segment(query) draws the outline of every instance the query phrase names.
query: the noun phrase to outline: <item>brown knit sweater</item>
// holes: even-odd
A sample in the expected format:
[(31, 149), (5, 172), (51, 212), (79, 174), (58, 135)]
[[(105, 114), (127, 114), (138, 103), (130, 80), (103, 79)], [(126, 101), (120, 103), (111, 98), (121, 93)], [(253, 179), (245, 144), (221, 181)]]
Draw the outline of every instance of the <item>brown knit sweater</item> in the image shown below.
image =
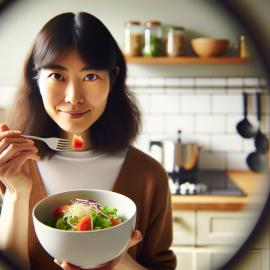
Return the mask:
[[(135, 246), (129, 249), (128, 253), (140, 264), (149, 269), (156, 270), (168, 270), (175, 269), (176, 265), (176, 258), (173, 252), (169, 249), (172, 241), (172, 226), (171, 201), (168, 186), (167, 174), (161, 165), (156, 161), (134, 147), (130, 147), (119, 174), (113, 187), (113, 191), (126, 195), (134, 201), (137, 207), (136, 229), (140, 230), (143, 238), (141, 242)], [(31, 215), (30, 214), (29, 227), (29, 254), (32, 270), (56, 270), (61, 269), (53, 262), (53, 258), (49, 256), (41, 246), (38, 241), (34, 231)], [(47, 196), (44, 188), (43, 183), (38, 171), (36, 163), (31, 161), (29, 165), (30, 172), (33, 178), (34, 186), (31, 194), (29, 206), (31, 213), (35, 204), (41, 199)]]

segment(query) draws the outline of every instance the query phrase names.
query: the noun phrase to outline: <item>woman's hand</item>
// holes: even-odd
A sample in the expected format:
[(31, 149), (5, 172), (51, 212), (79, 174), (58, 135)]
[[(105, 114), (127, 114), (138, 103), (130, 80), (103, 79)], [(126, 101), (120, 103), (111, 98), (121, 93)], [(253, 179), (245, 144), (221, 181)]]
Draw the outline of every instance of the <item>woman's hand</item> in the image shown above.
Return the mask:
[(23, 138), (20, 131), (10, 130), (6, 124), (1, 124), (0, 127), (0, 177), (1, 181), (5, 184), (9, 191), (14, 192), (20, 190), (27, 190), (32, 187), (32, 182), (26, 170), (25, 165), (26, 161), (30, 159), (35, 160), (39, 159), (38, 153), (37, 155), (38, 149), (34, 145), (33, 141)]
[[(125, 260), (123, 260), (125, 256), (130, 256), (127, 254), (127, 250), (131, 247), (135, 245), (141, 241), (142, 237), (140, 231), (136, 230), (134, 230), (131, 238), (129, 241), (128, 246), (125, 252), (123, 252), (120, 256), (113, 260), (99, 267), (93, 268), (90, 269), (93, 270), (112, 270), (116, 267), (121, 265), (121, 263)], [(59, 265), (59, 266), (65, 270), (80, 270), (83, 269), (67, 263), (59, 261), (60, 260), (55, 259), (54, 262)], [(129, 268), (124, 268), (127, 269)]]

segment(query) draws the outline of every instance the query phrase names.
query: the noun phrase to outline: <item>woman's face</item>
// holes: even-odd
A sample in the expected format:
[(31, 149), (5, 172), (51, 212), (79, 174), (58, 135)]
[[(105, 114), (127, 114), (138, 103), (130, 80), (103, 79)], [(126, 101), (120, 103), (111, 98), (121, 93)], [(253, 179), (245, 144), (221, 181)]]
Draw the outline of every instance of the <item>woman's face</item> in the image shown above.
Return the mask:
[(45, 109), (48, 114), (65, 132), (75, 134), (83, 134), (102, 114), (106, 106), (107, 101), (110, 89), (110, 85), (109, 72), (105, 70), (93, 70), (85, 63), (75, 51), (70, 51), (65, 57), (46, 67), (41, 69), (39, 80), (39, 86)]

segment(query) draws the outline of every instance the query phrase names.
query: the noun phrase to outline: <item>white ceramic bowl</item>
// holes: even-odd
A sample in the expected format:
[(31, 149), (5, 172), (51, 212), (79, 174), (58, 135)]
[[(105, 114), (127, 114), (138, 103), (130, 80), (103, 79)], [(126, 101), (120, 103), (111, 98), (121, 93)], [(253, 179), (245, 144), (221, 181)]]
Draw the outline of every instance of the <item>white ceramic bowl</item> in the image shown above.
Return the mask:
[[(78, 266), (85, 268), (94, 267), (105, 263), (117, 257), (127, 248), (128, 242), (135, 227), (136, 215), (136, 205), (132, 200), (125, 196), (115, 192), (100, 190), (94, 190), (77, 190), (60, 193), (50, 196), (38, 202), (34, 208), (32, 213), (35, 231), (38, 239), (43, 247), (52, 257), (60, 260), (64, 260)], [(92, 199), (108, 207), (117, 208), (120, 215), (124, 215), (127, 219), (122, 223), (116, 226), (98, 231), (85, 231), (81, 232), (75, 231), (67, 231), (56, 229), (47, 225), (45, 225), (53, 221), (52, 212), (59, 206), (63, 204), (69, 204), (77, 198), (84, 199)]]

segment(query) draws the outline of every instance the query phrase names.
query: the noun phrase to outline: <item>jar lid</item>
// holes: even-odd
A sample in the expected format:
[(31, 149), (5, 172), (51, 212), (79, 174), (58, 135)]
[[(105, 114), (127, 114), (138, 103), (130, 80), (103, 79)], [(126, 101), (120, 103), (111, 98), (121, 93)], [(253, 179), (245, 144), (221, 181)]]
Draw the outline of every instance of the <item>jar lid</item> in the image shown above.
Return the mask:
[(157, 20), (148, 20), (144, 22), (144, 25), (148, 27), (151, 26), (160, 26), (161, 24), (161, 22)]
[(164, 27), (169, 30), (169, 29), (181, 31), (185, 31), (185, 28), (181, 26), (173, 25), (165, 25)]
[(129, 20), (124, 23), (126, 26), (137, 25), (139, 25), (137, 26), (141, 25), (141, 22), (137, 20)]

